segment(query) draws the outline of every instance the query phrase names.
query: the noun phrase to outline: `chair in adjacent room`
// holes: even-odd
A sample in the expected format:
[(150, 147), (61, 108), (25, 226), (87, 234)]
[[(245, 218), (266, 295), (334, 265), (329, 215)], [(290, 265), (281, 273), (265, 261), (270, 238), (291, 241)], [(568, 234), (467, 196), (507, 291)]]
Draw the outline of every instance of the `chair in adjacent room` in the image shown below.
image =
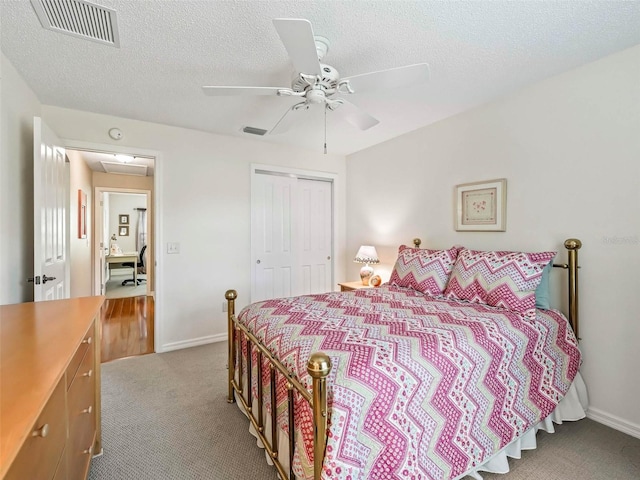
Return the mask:
[[(123, 268), (124, 267), (137, 268), (141, 268), (145, 266), (144, 261), (144, 257), (147, 246), (148, 245), (144, 245), (140, 251), (139, 258), (135, 265), (133, 262), (126, 262), (122, 263)], [(126, 279), (121, 282), (123, 286), (130, 282), (132, 283), (136, 281), (133, 277), (132, 278)], [(137, 282), (136, 285), (140, 285), (142, 281), (147, 281), (143, 278), (137, 278)]]

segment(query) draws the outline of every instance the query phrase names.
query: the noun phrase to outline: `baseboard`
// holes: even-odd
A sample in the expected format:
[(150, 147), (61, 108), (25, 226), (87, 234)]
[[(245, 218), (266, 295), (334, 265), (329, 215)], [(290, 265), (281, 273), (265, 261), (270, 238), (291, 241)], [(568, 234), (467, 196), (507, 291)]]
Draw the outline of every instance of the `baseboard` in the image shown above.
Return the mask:
[(162, 345), (161, 349), (157, 350), (160, 352), (165, 352), (187, 348), (208, 344), (213, 343), (222, 342), (226, 342), (228, 337), (227, 333), (219, 334), (202, 337), (197, 338), (183, 341), (174, 342)]
[(640, 426), (632, 423), (619, 417), (610, 414), (598, 409), (590, 407), (587, 412), (587, 417), (597, 422), (605, 425), (629, 435), (640, 439)]

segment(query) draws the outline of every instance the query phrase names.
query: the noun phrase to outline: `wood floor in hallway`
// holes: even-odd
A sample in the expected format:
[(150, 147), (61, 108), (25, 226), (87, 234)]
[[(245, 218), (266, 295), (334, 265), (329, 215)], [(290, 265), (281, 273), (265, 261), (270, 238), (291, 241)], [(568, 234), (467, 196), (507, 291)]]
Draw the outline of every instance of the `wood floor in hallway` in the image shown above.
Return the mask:
[(154, 299), (150, 296), (138, 296), (136, 297), (106, 299), (103, 308), (101, 317), (102, 327), (101, 355), (102, 363), (125, 357), (154, 353)]

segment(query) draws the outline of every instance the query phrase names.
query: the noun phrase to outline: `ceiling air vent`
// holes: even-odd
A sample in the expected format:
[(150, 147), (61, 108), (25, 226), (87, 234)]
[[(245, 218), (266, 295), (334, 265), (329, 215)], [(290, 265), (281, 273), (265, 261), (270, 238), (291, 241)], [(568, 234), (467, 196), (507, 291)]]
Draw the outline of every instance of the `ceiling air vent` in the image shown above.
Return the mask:
[(43, 27), (55, 31), (113, 46), (119, 47), (119, 38), (117, 28), (116, 11), (108, 8), (80, 0), (30, 0)]
[(241, 130), (245, 133), (247, 133), (262, 136), (266, 134), (267, 130), (249, 126), (246, 126)]
[(110, 173), (132, 175), (147, 176), (147, 166), (143, 165), (129, 164), (114, 162), (100, 161), (106, 173)]

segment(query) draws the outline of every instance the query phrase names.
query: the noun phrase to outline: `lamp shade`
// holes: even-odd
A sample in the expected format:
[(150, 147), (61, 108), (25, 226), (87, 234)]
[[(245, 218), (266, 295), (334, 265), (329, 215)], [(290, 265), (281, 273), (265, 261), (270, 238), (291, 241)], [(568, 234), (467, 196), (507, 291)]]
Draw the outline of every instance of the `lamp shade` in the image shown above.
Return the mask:
[(376, 264), (380, 263), (377, 252), (374, 246), (363, 245), (359, 249), (353, 262), (359, 263), (372, 264)]

